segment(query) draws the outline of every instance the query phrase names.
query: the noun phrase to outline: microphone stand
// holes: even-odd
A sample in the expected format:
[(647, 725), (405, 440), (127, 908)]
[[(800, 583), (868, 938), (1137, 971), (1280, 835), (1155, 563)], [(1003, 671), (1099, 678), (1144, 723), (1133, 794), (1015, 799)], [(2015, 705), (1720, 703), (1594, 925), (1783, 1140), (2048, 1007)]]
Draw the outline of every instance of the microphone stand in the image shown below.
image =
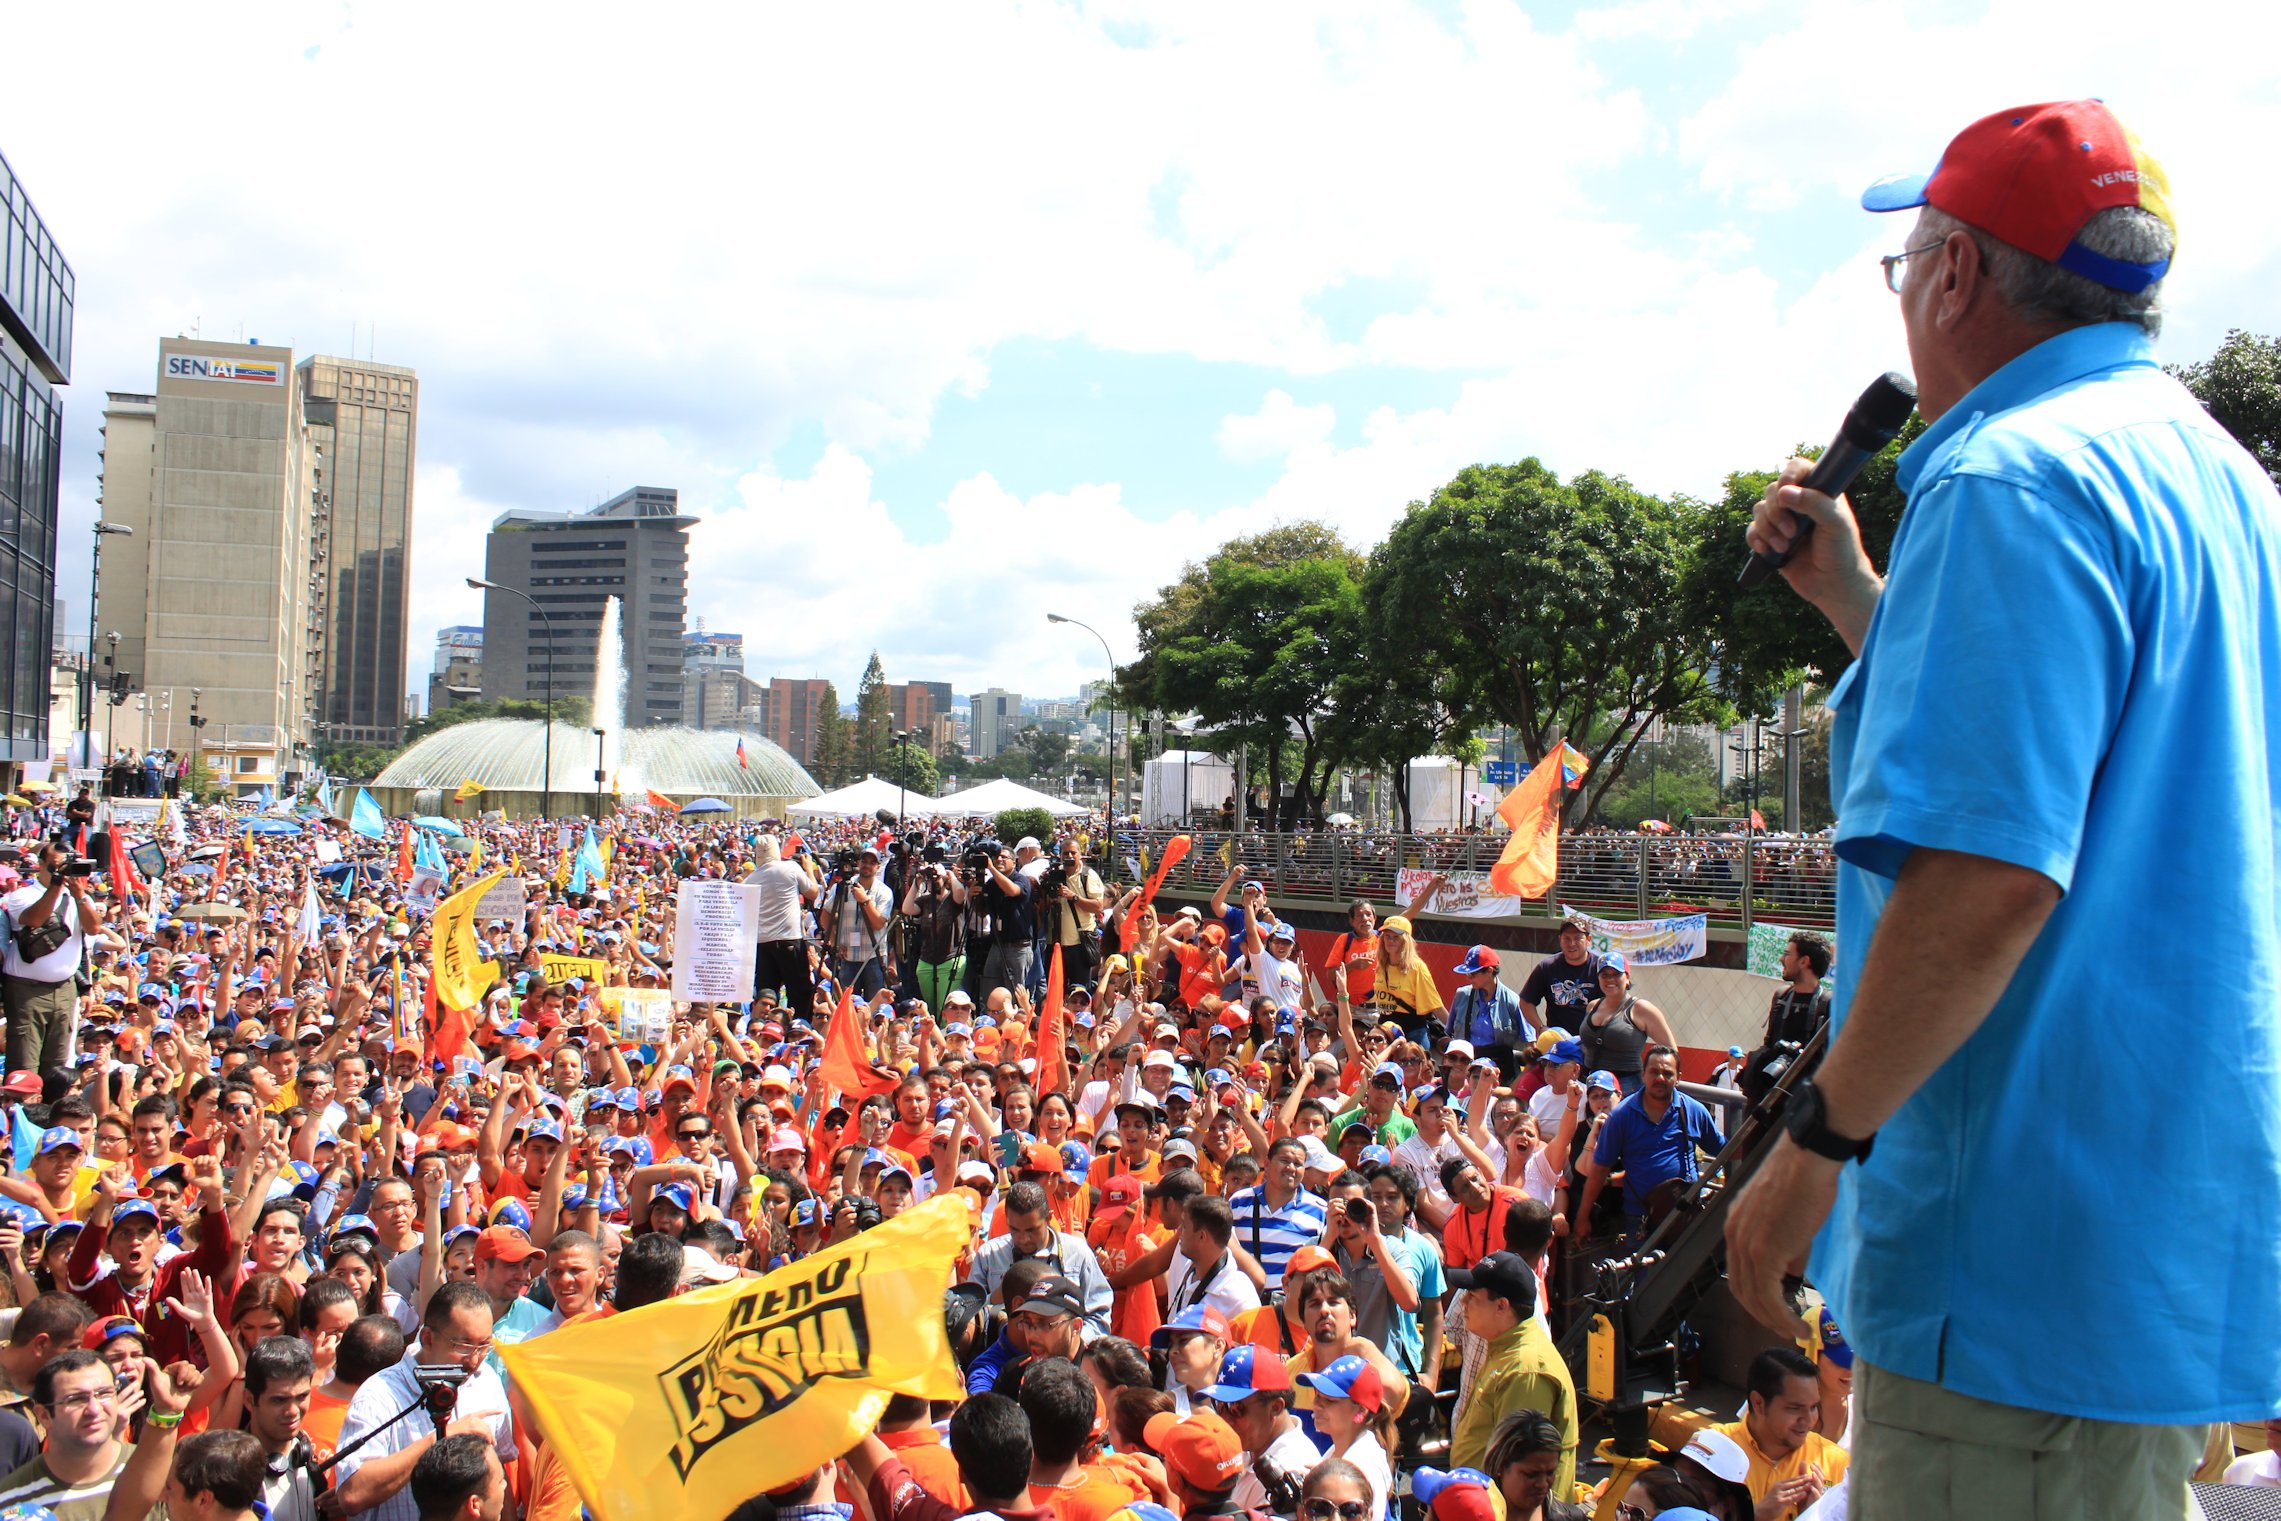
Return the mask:
[(411, 1415), (424, 1410), (432, 1417), (437, 1441), (443, 1440), (456, 1407), (457, 1386), (440, 1382), (423, 1383), (414, 1399), (388, 1419), (362, 1435), (357, 1440), (342, 1447), (322, 1463), (311, 1465), (311, 1472), (325, 1480), (332, 1469), (346, 1457)]

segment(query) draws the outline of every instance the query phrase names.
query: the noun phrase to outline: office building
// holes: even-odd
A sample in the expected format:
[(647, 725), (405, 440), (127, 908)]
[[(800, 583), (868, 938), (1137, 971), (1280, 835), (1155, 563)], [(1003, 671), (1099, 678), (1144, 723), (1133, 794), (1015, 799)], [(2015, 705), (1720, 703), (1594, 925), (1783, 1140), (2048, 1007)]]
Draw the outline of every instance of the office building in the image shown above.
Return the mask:
[(1022, 700), (1019, 694), (994, 688), (970, 696), (969, 741), (967, 753), (972, 759), (989, 759), (998, 756), (1013, 740), (1022, 727)]
[(426, 711), (433, 714), (460, 702), (475, 700), (481, 697), (483, 630), (476, 626), (456, 625), (439, 629), (427, 691)]
[(326, 574), (323, 461), (308, 439), (289, 348), (175, 337), (161, 341), (155, 391), (110, 393), (105, 414), (102, 489), (103, 519), (133, 531), (105, 541), (95, 666), (123, 671), (131, 689), (196, 697), (208, 767), (237, 796), (292, 786), (306, 762), (321, 666), (310, 657)]
[(0, 511), (11, 531), (0, 539), (0, 755), (11, 783), (23, 762), (48, 760), (69, 734), (50, 732), (51, 657), (56, 640), (54, 595), (62, 416), (55, 390), (69, 383), (75, 298), (74, 274), (5, 159), (0, 157), (0, 206), (5, 212), (5, 229), (0, 231)]
[(677, 490), (637, 486), (588, 511), (579, 513), (509, 512), (496, 520), (486, 542), (485, 578), (524, 593), (538, 605), (501, 590), (484, 593), (483, 697), (541, 700), (547, 691), (550, 655), (553, 689), (558, 696), (593, 692), (600, 628), (608, 598), (621, 598), (621, 651), (627, 678), (623, 722), (636, 727), (680, 724), (689, 529), (699, 520), (679, 514)]
[(763, 690), (743, 675), (743, 636), (738, 633), (707, 633), (700, 618), (697, 630), (684, 640), (682, 723), (699, 729), (724, 729), (738, 726), (741, 712), (758, 700)]
[(408, 567), (419, 381), (411, 368), (320, 355), (303, 361), (296, 373), (315, 495), (317, 573), (305, 661), (314, 737), (336, 742), (393, 745), (401, 743), (408, 662)]
[(949, 711), (953, 697), (948, 682), (912, 681), (889, 687), (891, 727), (897, 734), (906, 734), (916, 730), (932, 734), (939, 717)]
[(757, 718), (762, 734), (805, 766), (814, 763), (815, 722), (823, 707), (830, 684), (825, 679), (796, 679), (777, 677), (761, 689)]

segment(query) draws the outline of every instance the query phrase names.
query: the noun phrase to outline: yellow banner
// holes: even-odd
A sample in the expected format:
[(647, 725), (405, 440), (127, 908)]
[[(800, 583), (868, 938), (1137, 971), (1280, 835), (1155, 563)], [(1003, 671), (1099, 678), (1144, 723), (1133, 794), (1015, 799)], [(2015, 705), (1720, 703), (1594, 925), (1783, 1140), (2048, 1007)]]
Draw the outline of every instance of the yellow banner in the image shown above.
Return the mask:
[(895, 1392), (941, 1401), (959, 1398), (962, 1387), (946, 1341), (942, 1303), (954, 1258), (968, 1241), (968, 1213), (954, 1193), (916, 1206), (889, 1222), (758, 1279), (731, 1282), (499, 1349), (509, 1375), (597, 1521), (659, 1516), (722, 1517), (756, 1493), (784, 1485), (844, 1452), (875, 1425)]
[(550, 954), (541, 954), (541, 970), (549, 984), (563, 984), (576, 977), (592, 983), (599, 983), (608, 976), (610, 969), (604, 961), (598, 959)]
[(471, 801), (481, 796), (486, 789), (484, 784), (477, 780), (470, 778), (463, 781), (455, 791), (454, 800), (460, 802)]
[(496, 871), (438, 902), (430, 921), (432, 975), (440, 1008), (472, 1010), (492, 979), (495, 966), (481, 961), (475, 931), (474, 916), (479, 899), (505, 874)]

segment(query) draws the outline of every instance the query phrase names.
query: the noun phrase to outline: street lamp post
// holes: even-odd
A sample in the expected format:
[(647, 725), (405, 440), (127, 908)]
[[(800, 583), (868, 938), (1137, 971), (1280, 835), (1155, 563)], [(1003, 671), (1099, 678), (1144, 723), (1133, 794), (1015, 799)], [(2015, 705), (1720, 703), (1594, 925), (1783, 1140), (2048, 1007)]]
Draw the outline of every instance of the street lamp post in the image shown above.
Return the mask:
[(597, 763), (594, 774), (595, 780), (595, 818), (598, 825), (603, 819), (603, 793), (605, 775), (606, 729), (597, 727), (592, 730), (597, 739)]
[(550, 616), (544, 607), (527, 593), (517, 588), (470, 575), (465, 582), (472, 589), (505, 592), (522, 598), (541, 616), (547, 631), (547, 653), (545, 683), (545, 730), (542, 765), (542, 794), (541, 817), (545, 820), (551, 818), (551, 753), (553, 688), (552, 684), (555, 637)]
[(130, 525), (97, 521), (93, 526), (93, 552), (91, 563), (88, 627), (88, 645), (82, 671), (80, 714), (82, 733), (82, 770), (91, 767), (93, 699), (93, 649), (97, 624), (97, 599), (99, 591), (99, 571), (102, 540), (106, 535), (131, 535), (133, 531)]
[(1108, 726), (1109, 754), (1109, 781), (1106, 810), (1108, 833), (1108, 860), (1116, 860), (1116, 841), (1115, 837), (1118, 760), (1116, 736), (1117, 709), (1114, 688), (1116, 672), (1113, 653), (1104, 636), (1087, 624), (1058, 614), (1047, 613), (1048, 622), (1076, 626), (1093, 635), (1101, 644), (1108, 663), (1111, 695)]

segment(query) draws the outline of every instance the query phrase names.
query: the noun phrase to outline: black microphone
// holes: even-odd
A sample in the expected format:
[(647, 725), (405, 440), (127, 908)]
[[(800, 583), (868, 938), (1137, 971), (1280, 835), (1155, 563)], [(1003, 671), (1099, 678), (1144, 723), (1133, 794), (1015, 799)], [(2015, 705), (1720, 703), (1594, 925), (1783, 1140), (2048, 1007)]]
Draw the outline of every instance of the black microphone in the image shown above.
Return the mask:
[[(1918, 393), (1911, 378), (1891, 371), (1866, 388), (1847, 415), (1836, 438), (1799, 485), (1806, 489), (1834, 497), (1843, 493), (1861, 468), (1896, 436), (1915, 407)], [(1795, 513), (1796, 536), (1789, 550), (1777, 556), (1754, 551), (1740, 574), (1739, 585), (1744, 591), (1757, 587), (1804, 546), (1814, 527), (1811, 519)]]

